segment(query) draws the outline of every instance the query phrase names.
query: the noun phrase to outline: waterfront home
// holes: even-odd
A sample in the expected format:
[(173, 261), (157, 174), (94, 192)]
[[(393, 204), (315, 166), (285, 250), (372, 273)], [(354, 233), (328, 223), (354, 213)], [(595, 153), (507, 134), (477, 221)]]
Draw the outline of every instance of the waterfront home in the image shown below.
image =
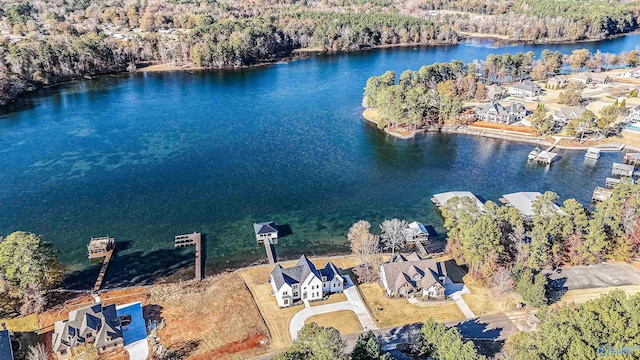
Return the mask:
[(561, 107), (560, 109), (553, 112), (553, 119), (557, 122), (561, 123), (564, 125), (568, 124), (572, 120), (578, 120), (587, 109), (582, 106), (578, 107)]
[(13, 348), (12, 347), (11, 338), (12, 334), (7, 329), (4, 323), (2, 323), (2, 329), (0, 329), (0, 359), (5, 360), (14, 360)]
[(526, 98), (532, 98), (537, 96), (541, 94), (541, 88), (534, 82), (530, 80), (524, 80), (518, 83), (512, 85), (508, 89), (508, 94), (514, 96)]
[(268, 221), (270, 222), (254, 223), (253, 226), (255, 235), (258, 243), (263, 243), (266, 239), (270, 243), (277, 244), (278, 240), (278, 234), (277, 225), (272, 221)]
[(429, 234), (425, 227), (422, 223), (414, 221), (415, 222), (410, 223), (407, 228), (402, 229), (402, 232), (405, 237), (407, 243), (414, 242), (419, 242), (425, 244), (429, 239)]
[(329, 262), (323, 269), (317, 270), (313, 264), (306, 256), (302, 255), (296, 265), (288, 268), (283, 268), (278, 262), (271, 273), (269, 282), (272, 288), (272, 293), (276, 298), (277, 302), (280, 307), (288, 307), (299, 301), (309, 301), (320, 300), (327, 294), (344, 291), (345, 279), (338, 268), (333, 263)]
[(437, 194), (434, 194), (431, 200), (437, 207), (441, 207), (445, 205), (449, 200), (455, 197), (462, 198), (466, 197), (471, 199), (476, 203), (477, 207), (481, 210), (483, 209), (483, 203), (477, 196), (472, 193), (468, 191), (452, 191), (450, 192), (441, 193)]
[(626, 122), (631, 123), (640, 122), (640, 105), (632, 108), (629, 113), (625, 119)]
[(553, 89), (560, 89), (564, 88), (568, 85), (569, 81), (569, 78), (565, 75), (557, 75), (553, 77), (548, 79), (546, 83), (548, 88)]
[[(531, 221), (534, 215), (533, 204), (537, 197), (543, 195), (539, 192), (515, 192), (517, 193), (506, 194), (500, 199), (505, 205), (514, 207), (517, 210), (522, 214), (525, 220)], [(559, 206), (555, 205), (556, 212), (560, 210)]]
[(486, 87), (486, 99), (489, 100), (498, 100), (503, 98), (506, 94), (506, 92), (504, 88), (496, 84), (492, 84)]
[(398, 254), (388, 262), (381, 265), (379, 271), (379, 280), (385, 291), (387, 296), (392, 297), (407, 297), (419, 295), (433, 299), (444, 299), (445, 287), (447, 276), (445, 265), (443, 262), (437, 262), (432, 259), (422, 259), (414, 253), (408, 257)]
[(489, 103), (480, 105), (476, 109), (476, 115), (479, 120), (491, 122), (510, 124), (521, 120), (526, 117), (527, 111), (523, 104), (518, 102), (512, 103), (506, 107), (495, 101)]
[(591, 83), (594, 84), (604, 84), (608, 83), (612, 80), (611, 79), (607, 74), (603, 73), (592, 73), (591, 76)]
[(54, 325), (54, 331), (52, 340), (53, 351), (59, 359), (67, 359), (72, 357), (71, 349), (82, 344), (92, 344), (98, 354), (111, 350), (115, 348), (124, 346), (124, 339), (120, 320), (116, 312), (116, 307), (114, 304), (105, 306), (101, 303), (96, 304), (71, 311), (68, 316), (68, 320), (57, 321)]
[(570, 81), (578, 82), (583, 84), (587, 84), (591, 82), (592, 81), (591, 74), (582, 72), (580, 73), (571, 74)]

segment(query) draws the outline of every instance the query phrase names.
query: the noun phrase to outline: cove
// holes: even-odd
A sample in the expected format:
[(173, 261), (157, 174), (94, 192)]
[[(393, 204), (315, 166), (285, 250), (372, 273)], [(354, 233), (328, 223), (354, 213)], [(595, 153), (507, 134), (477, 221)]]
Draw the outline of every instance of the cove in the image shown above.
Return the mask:
[(640, 35), (631, 35), (601, 42), (551, 45), (515, 45), (496, 48), (491, 41), (474, 41), (456, 46), (388, 49), (335, 55), (313, 55), (305, 60), (241, 70), (126, 74), (102, 77), (39, 91), (2, 110), (0, 117), (0, 234), (23, 230), (39, 234), (54, 244), (71, 273), (67, 285), (86, 288), (97, 277), (97, 266), (86, 259), (86, 246), (91, 236), (115, 236), (119, 249), (107, 274), (106, 286), (147, 283), (193, 262), (193, 249), (173, 250), (173, 235), (198, 231), (206, 234), (208, 272), (245, 265), (265, 257), (263, 247), (255, 243), (251, 223), (270, 219), (290, 227), (292, 232), (277, 244), (279, 258), (291, 258), (303, 253), (311, 256), (349, 251), (345, 236), (351, 224), (360, 219), (369, 220), (377, 233), (379, 221), (394, 217), (422, 221), (444, 234), (441, 218), (429, 200), (433, 193), (466, 189), (495, 202), (502, 194), (518, 191), (556, 191), (562, 200), (573, 197), (586, 205), (595, 186), (602, 184), (620, 153), (606, 153), (595, 163), (584, 162), (583, 152), (559, 151), (562, 158), (548, 169), (525, 162), (532, 145), (459, 135), (425, 134), (410, 140), (394, 140), (361, 120), (361, 95), (367, 78), (390, 69), (397, 72), (435, 62), (482, 59), (489, 54), (532, 50), (538, 54), (545, 48), (568, 53), (576, 47), (615, 53), (636, 48)]

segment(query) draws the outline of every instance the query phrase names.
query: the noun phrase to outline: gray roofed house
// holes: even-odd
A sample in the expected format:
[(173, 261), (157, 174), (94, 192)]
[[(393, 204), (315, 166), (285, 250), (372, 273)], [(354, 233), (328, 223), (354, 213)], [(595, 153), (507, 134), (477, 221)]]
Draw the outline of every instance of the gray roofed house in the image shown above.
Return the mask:
[(565, 75), (557, 75), (547, 80), (547, 86), (550, 88), (555, 89), (559, 89), (563, 88), (567, 86), (569, 82), (569, 78)]
[(531, 98), (537, 96), (541, 94), (541, 88), (534, 82), (530, 80), (524, 80), (520, 82), (513, 84), (508, 88), (508, 92), (510, 95), (527, 98)]
[(580, 73), (575, 73), (571, 75), (570, 81), (581, 82), (579, 83), (587, 84), (591, 82), (592, 78), (590, 73), (586, 73), (582, 72)]
[(592, 73), (591, 76), (591, 83), (596, 84), (605, 84), (610, 82), (611, 78), (605, 73)]
[(272, 292), (276, 297), (279, 306), (284, 307), (291, 306), (296, 302), (302, 300), (308, 300), (310, 301), (322, 299), (326, 294), (343, 291), (345, 280), (340, 269), (330, 262), (323, 268), (319, 270), (314, 265), (306, 256), (302, 255), (296, 264), (292, 267), (284, 268), (278, 263), (271, 272), (270, 278), (270, 282), (272, 286)]
[(394, 257), (393, 261), (381, 265), (379, 272), (381, 285), (386, 289), (387, 296), (394, 297), (406, 297), (418, 294), (433, 299), (443, 299), (447, 277), (446, 268), (444, 262), (437, 262), (432, 259), (421, 259), (417, 254), (413, 253), (408, 258), (401, 255)]
[(277, 244), (278, 235), (278, 231), (277, 226), (272, 220), (268, 222), (256, 223), (253, 224), (254, 231), (256, 238), (257, 242), (261, 243), (266, 240), (273, 244)]
[(2, 325), (2, 329), (0, 329), (0, 360), (13, 360), (14, 358), (13, 350), (11, 342), (11, 334), (6, 328), (4, 322)]
[(525, 118), (527, 114), (527, 111), (523, 104), (516, 102), (510, 104), (506, 107), (495, 101), (477, 106), (476, 113), (477, 118), (483, 121), (502, 123), (510, 124), (521, 120)]
[(506, 94), (506, 90), (502, 87), (496, 84), (493, 84), (486, 86), (486, 99), (489, 100), (498, 100), (503, 98)]
[(117, 347), (124, 346), (124, 339), (122, 333), (121, 323), (119, 317), (117, 316), (115, 304), (104, 306), (100, 303), (71, 311), (67, 320), (59, 321), (54, 324), (53, 345), (53, 351), (59, 359), (66, 359), (72, 357), (71, 350), (72, 348), (84, 343), (92, 343), (99, 354)]
[(583, 113), (588, 109), (582, 106), (580, 107), (561, 107), (560, 109), (553, 112), (553, 119), (557, 121), (562, 122), (565, 124), (571, 121), (571, 120), (575, 120), (580, 119)]

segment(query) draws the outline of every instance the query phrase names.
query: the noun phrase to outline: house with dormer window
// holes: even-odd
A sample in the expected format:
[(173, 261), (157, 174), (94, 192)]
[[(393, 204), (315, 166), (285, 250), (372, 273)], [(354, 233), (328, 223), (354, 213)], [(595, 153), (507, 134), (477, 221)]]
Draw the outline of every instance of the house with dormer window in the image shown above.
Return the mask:
[(104, 306), (101, 302), (90, 306), (71, 311), (67, 320), (58, 321), (54, 324), (53, 345), (53, 351), (58, 359), (67, 359), (72, 357), (71, 349), (82, 344), (93, 344), (98, 354), (111, 350), (115, 348), (124, 346), (124, 341), (120, 319), (117, 315), (115, 304)]
[(330, 262), (323, 268), (319, 270), (313, 264), (304, 254), (293, 267), (284, 268), (278, 263), (272, 271), (269, 280), (272, 287), (272, 293), (276, 298), (277, 302), (280, 307), (288, 307), (299, 301), (311, 301), (320, 300), (327, 294), (344, 291), (345, 279), (340, 269)]
[(381, 284), (389, 297), (408, 297), (419, 295), (432, 299), (444, 299), (445, 295), (445, 283), (447, 279), (445, 264), (431, 259), (422, 259), (415, 253), (405, 257), (400, 254), (396, 254), (390, 261), (381, 265), (379, 271), (379, 276)]

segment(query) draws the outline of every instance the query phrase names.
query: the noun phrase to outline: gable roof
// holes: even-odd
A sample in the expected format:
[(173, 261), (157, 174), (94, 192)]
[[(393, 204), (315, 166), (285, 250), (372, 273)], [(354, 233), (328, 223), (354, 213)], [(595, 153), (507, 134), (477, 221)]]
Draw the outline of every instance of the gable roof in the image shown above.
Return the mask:
[(579, 119), (583, 113), (587, 110), (585, 107), (581, 106), (582, 107), (562, 107), (558, 110), (554, 111), (554, 115), (558, 118), (560, 118), (568, 120)]
[(320, 274), (311, 261), (303, 254), (297, 263), (294, 267), (283, 268), (278, 262), (270, 274), (273, 278), (277, 289), (280, 289), (285, 283), (289, 285), (302, 283), (310, 274), (314, 274), (315, 277), (320, 278)]
[(524, 80), (520, 82), (515, 84), (511, 84), (510, 88), (513, 88), (531, 92), (536, 93), (534, 92), (540, 91), (540, 87), (534, 82), (530, 80)]
[(324, 268), (320, 270), (320, 275), (324, 277), (326, 277), (326, 281), (331, 281), (335, 278), (341, 276), (340, 271), (332, 262), (328, 262)]
[(444, 263), (436, 261), (432, 259), (421, 259), (413, 253), (419, 259), (406, 261), (385, 263), (381, 265), (381, 271), (384, 273), (385, 285), (389, 291), (397, 291), (402, 287), (407, 285), (415, 289), (425, 289), (437, 283), (443, 286), (443, 284), (440, 280), (441, 275), (446, 277), (446, 269)]
[(59, 321), (55, 323), (54, 328), (53, 350), (56, 351), (63, 347), (75, 346), (75, 344), (69, 341), (70, 338), (83, 337), (87, 329), (96, 332), (95, 345), (97, 347), (111, 343), (115, 339), (122, 338), (122, 331), (119, 319), (116, 312), (116, 308), (115, 304), (104, 306), (100, 302), (92, 305), (69, 312), (68, 320)]
[(270, 221), (269, 222), (255, 223), (253, 225), (255, 234), (257, 235), (261, 234), (272, 233), (276, 232), (277, 234), (277, 227), (275, 223), (276, 222)]
[(407, 228), (404, 228), (400, 231), (406, 236), (404, 237), (409, 237), (409, 236), (413, 237), (420, 234), (424, 234), (429, 235), (428, 231), (426, 229), (422, 223), (415, 221), (411, 223), (410, 223)]

